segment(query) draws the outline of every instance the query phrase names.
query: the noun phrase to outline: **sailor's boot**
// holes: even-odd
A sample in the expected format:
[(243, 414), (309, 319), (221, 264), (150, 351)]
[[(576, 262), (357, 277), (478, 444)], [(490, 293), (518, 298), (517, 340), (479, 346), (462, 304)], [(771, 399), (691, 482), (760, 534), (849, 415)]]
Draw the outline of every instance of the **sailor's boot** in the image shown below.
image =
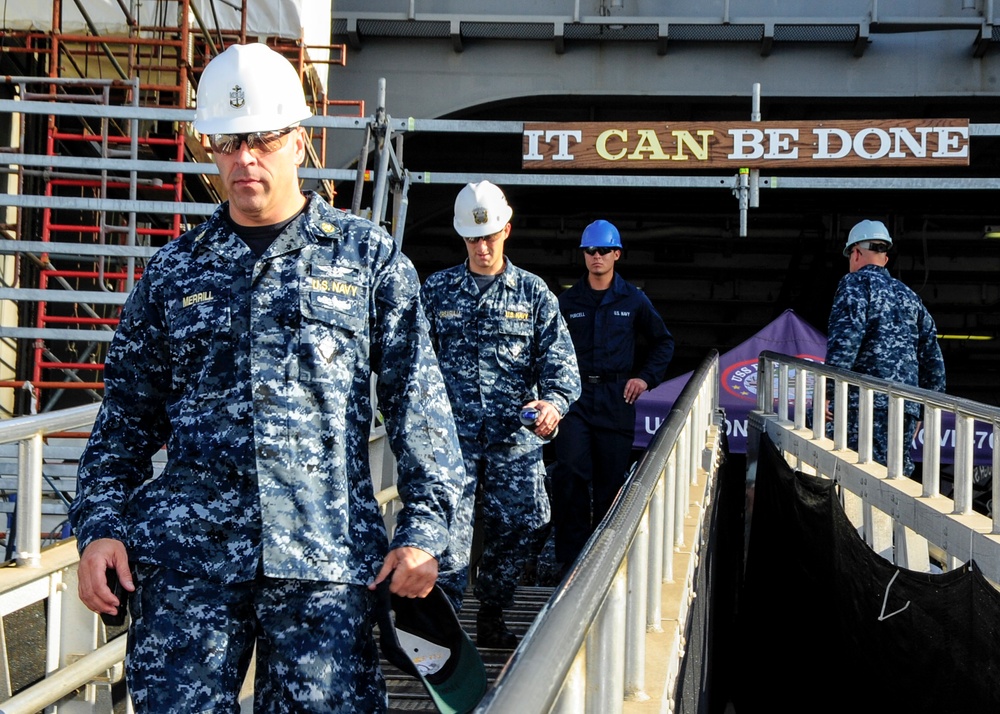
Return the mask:
[(514, 649), (518, 643), (518, 637), (508, 629), (504, 621), (502, 609), (494, 605), (482, 605), (477, 615), (477, 643), (479, 647)]

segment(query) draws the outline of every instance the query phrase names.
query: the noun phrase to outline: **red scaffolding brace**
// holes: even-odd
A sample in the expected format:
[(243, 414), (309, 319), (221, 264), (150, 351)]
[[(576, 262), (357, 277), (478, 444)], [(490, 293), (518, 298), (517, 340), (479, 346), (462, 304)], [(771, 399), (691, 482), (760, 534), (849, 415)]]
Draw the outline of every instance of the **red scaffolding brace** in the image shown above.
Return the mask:
[[(19, 40), (8, 44), (4, 51), (23, 52), (41, 59), (47, 74), (20, 86), (22, 100), (109, 106), (122, 105), (190, 109), (200, 73), (211, 58), (231, 44), (257, 40), (245, 32), (213, 32), (211, 37), (190, 31), (190, 0), (179, 0), (177, 26), (140, 27), (132, 18), (122, 18), (128, 34), (116, 35), (63, 34), (60, 30), (61, 0), (54, 0), (52, 32), (4, 33)], [(24, 240), (92, 245), (161, 246), (187, 229), (180, 214), (164, 217), (141, 216), (133, 210), (91, 211), (66, 207), (65, 199), (120, 197), (134, 201), (140, 196), (179, 203), (194, 190), (215, 200), (225, 199), (219, 184), (204, 176), (186, 177), (180, 172), (139, 179), (133, 170), (127, 179), (100, 171), (45, 171), (39, 192), (46, 197), (35, 236), (21, 236)], [(206, 145), (194, 139), (185, 122), (114, 121), (111, 112), (97, 120), (62, 114), (48, 115), (45, 134), (45, 155), (106, 158), (151, 156), (161, 161), (207, 160)], [(30, 368), (18, 367), (19, 379), (0, 381), (0, 387), (19, 388), (31, 382), (34, 411), (49, 411), (65, 390), (90, 390), (96, 393), (103, 387), (103, 361), (107, 342), (40, 337), (32, 340)], [(43, 252), (30, 258), (34, 267), (30, 280), (40, 290), (127, 292), (142, 273), (142, 263), (106, 257), (68, 260)], [(318, 76), (316, 64), (345, 65), (347, 52), (343, 45), (322, 46), (331, 58), (318, 62), (311, 59), (303, 42), (268, 37), (267, 44), (290, 59), (297, 68), (316, 115), (341, 114), (364, 116), (364, 102), (328, 100)], [(39, 334), (66, 328), (78, 330), (113, 330), (118, 321), (120, 306), (68, 300), (62, 294), (59, 300), (39, 299), (32, 319)], [(311, 130), (307, 164), (321, 167), (325, 160), (325, 128)], [(320, 188), (332, 202), (335, 196), (332, 182), (323, 181)]]

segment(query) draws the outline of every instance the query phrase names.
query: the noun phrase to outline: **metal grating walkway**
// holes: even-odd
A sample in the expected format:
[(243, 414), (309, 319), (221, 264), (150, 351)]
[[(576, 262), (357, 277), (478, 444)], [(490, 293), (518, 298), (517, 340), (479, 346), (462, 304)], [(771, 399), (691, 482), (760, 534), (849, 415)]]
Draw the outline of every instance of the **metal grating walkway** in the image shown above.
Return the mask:
[[(414, 677), (402, 672), (383, 659), (381, 663), (389, 695), (389, 713), (406, 712), (433, 712), (437, 710), (419, 681)], [(521, 639), (555, 590), (551, 587), (522, 587), (517, 588), (513, 607), (505, 611), (505, 619), (509, 628)], [(480, 650), (486, 669), (489, 686), (493, 684), (514, 650), (488, 648)], [(480, 603), (469, 592), (459, 617), (464, 629), (476, 644), (476, 616)]]

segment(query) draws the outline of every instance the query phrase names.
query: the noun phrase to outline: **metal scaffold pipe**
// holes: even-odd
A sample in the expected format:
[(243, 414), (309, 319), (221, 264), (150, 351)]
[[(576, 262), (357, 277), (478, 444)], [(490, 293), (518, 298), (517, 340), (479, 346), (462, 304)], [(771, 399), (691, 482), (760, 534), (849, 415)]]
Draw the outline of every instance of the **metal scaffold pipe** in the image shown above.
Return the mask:
[(76, 691), (79, 687), (112, 670), (125, 659), (126, 637), (122, 636), (115, 639), (91, 653), (87, 656), (52, 673), (39, 683), (24, 691), (13, 696), (0, 704), (0, 714), (35, 714), (59, 699)]

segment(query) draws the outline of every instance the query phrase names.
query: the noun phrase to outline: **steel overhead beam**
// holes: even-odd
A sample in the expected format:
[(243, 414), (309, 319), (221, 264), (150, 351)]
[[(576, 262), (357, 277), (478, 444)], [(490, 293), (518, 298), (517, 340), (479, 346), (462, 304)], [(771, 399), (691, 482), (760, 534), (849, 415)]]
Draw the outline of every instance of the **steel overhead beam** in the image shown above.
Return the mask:
[[(50, 102), (0, 99), (0, 112), (14, 114), (28, 114), (101, 118), (133, 119), (135, 120), (193, 122), (195, 115), (195, 109), (173, 109), (154, 107), (140, 107), (121, 105), (90, 105)], [(366, 122), (370, 121), (370, 117), (314, 116), (302, 121), (303, 126), (346, 129), (363, 129)], [(95, 135), (95, 141), (101, 138)]]
[(0, 194), (0, 206), (12, 206), (20, 208), (57, 208), (65, 210), (108, 211), (127, 213), (144, 213), (172, 215), (176, 214), (211, 215), (217, 208), (218, 204), (194, 203), (182, 203), (170, 201), (155, 201), (120, 199), (93, 199), (77, 197), (70, 197)]
[(123, 305), (128, 297), (128, 293), (121, 292), (90, 291), (55, 289), (8, 288), (0, 288), (0, 300), (39, 301), (65, 303), (77, 303)]
[(826, 189), (897, 190), (997, 190), (1000, 186), (1000, 178), (962, 178), (946, 177), (942, 178), (914, 177), (910, 178), (902, 177), (796, 177), (762, 176), (760, 180), (761, 186), (773, 189)]
[[(732, 189), (737, 186), (738, 175), (711, 176), (608, 174), (540, 174), (518, 173), (514, 174), (435, 172), (409, 171), (410, 185), (459, 185), (487, 179), (500, 185), (516, 186), (566, 187)], [(1000, 178), (866, 177), (787, 177), (773, 175), (760, 177), (759, 188), (774, 189), (954, 190), (997, 190), (1000, 186)], [(217, 204), (68, 197), (55, 197), (0, 194), (0, 205), (24, 208), (53, 208), (93, 211), (113, 211), (173, 215), (210, 215), (216, 210)]]
[[(213, 163), (182, 162), (147, 160), (139, 160), (70, 156), (50, 156), (38, 154), (0, 154), (0, 165), (64, 169), (99, 170), (148, 173), (162, 173), (196, 175), (207, 175), (218, 174), (218, 167)], [(299, 178), (307, 178), (345, 180), (353, 178), (355, 174), (353, 170), (317, 168), (299, 168), (298, 172)]]
[(39, 241), (11, 240), (0, 240), (0, 254), (10, 255), (15, 254), (33, 253), (66, 256), (107, 257), (127, 257), (148, 258), (153, 256), (158, 249), (157, 247), (133, 246), (110, 244), (85, 244)]
[[(153, 121), (173, 117), (179, 121), (194, 121), (194, 110), (176, 110), (127, 106), (79, 105), (0, 99), (0, 112), (50, 115), (134, 119)], [(412, 117), (390, 118), (389, 124), (393, 132), (412, 132), (519, 133), (523, 131), (524, 121), (423, 119)], [(302, 125), (323, 128), (353, 130), (362, 130), (375, 119), (371, 116), (361, 117), (314, 116), (303, 121)], [(1000, 135), (1000, 124), (970, 124), (970, 135), (987, 136)]]
[(101, 342), (111, 342), (114, 333), (112, 329), (97, 330), (38, 328), (0, 327), (0, 339), (33, 339)]
[[(520, 186), (582, 187), (597, 186), (608, 188), (734, 188), (739, 180), (737, 175), (716, 176), (587, 174), (572, 175), (554, 174), (501, 174), (479, 173), (416, 172), (410, 171), (412, 184), (460, 184), (487, 179), (501, 185)], [(946, 189), (957, 190), (995, 190), (1000, 188), (1000, 178), (867, 177), (800, 177), (760, 176), (760, 187), (772, 189), (819, 189), (924, 190)]]

